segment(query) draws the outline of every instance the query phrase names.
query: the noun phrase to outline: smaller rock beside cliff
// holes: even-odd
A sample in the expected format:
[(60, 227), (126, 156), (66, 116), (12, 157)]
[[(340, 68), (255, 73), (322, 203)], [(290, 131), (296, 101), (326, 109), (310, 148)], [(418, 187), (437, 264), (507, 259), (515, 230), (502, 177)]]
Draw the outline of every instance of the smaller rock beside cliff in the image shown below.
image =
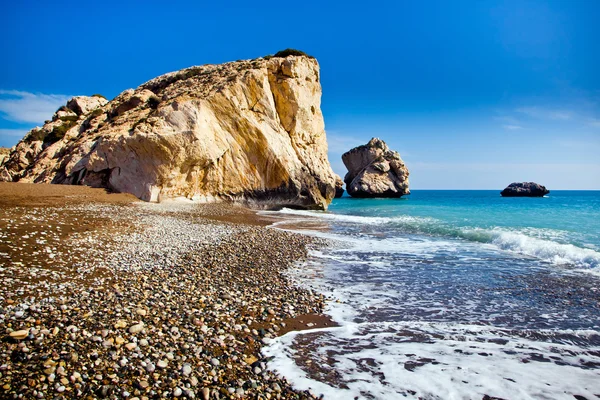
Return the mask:
[(336, 175), (335, 178), (335, 198), (339, 198), (343, 196), (344, 191), (345, 191), (343, 187), (344, 183), (340, 176)]
[(514, 182), (508, 186), (501, 192), (501, 196), (506, 197), (542, 197), (551, 192), (545, 188), (547, 187), (538, 184), (534, 182)]
[(398, 152), (390, 150), (385, 142), (377, 138), (373, 138), (366, 144), (352, 149), (342, 155), (342, 159), (348, 171), (344, 179), (348, 194), (354, 197), (372, 198), (379, 197), (399, 197), (409, 194), (409, 172)]

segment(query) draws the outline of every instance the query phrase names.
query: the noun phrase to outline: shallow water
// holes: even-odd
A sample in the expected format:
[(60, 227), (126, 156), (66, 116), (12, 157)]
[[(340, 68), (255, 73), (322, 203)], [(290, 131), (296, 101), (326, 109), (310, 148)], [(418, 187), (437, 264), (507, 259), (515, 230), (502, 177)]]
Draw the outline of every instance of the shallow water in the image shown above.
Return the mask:
[(301, 389), (310, 389), (329, 398), (393, 398), (460, 399), (481, 398), (485, 395), (504, 398), (600, 398), (600, 192), (552, 192), (547, 198), (501, 198), (496, 191), (416, 191), (406, 199), (362, 200), (348, 198), (336, 199), (327, 213), (286, 210), (276, 213), (283, 218), (277, 225), (336, 240), (337, 246), (313, 252), (307, 264), (292, 272), (301, 284), (309, 285), (340, 300), (331, 304), (328, 311), (341, 327), (289, 334), (276, 340), (264, 351), (275, 358), (269, 363)]

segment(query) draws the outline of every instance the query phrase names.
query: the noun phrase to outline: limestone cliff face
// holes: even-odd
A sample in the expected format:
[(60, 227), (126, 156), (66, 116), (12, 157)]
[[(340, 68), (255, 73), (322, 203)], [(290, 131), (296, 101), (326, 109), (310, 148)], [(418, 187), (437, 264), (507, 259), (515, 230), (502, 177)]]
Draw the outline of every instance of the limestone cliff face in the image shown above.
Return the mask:
[(373, 138), (366, 144), (352, 149), (342, 155), (342, 159), (348, 171), (344, 179), (348, 194), (354, 197), (399, 197), (409, 194), (409, 172), (398, 152), (390, 150), (385, 142), (377, 138)]
[(327, 158), (327, 145), (320, 105), (321, 91), (318, 62), (306, 56), (288, 56), (193, 67), (158, 77), (133, 90), (126, 90), (109, 103), (86, 97), (71, 101), (57, 112), (50, 123), (29, 133), (13, 150), (0, 169), (0, 179), (17, 181), (91, 185), (134, 194), (147, 202), (180, 196), (207, 201), (234, 201), (258, 207), (291, 206), (324, 209), (335, 195), (335, 177)]

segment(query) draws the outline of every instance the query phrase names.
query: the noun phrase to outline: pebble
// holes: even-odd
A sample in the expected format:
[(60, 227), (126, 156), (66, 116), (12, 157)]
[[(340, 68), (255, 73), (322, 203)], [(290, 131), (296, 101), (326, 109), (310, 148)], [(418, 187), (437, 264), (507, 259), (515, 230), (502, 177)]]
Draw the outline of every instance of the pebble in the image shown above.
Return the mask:
[(210, 389), (209, 389), (205, 387), (205, 388), (202, 389), (201, 394), (203, 400), (209, 400), (210, 398)]
[(144, 328), (144, 324), (145, 323), (141, 322), (140, 323), (133, 325), (129, 328), (129, 333), (135, 334), (141, 332)]
[(126, 328), (127, 326), (127, 325), (126, 321), (122, 320), (118, 320), (114, 325), (114, 328), (117, 329)]
[[(38, 276), (18, 289), (8, 271), (0, 268), (0, 277), (6, 288), (4, 297), (16, 299), (14, 303), (4, 301), (0, 307), (0, 319), (23, 310), (23, 323), (36, 328), (25, 346), (18, 347), (17, 339), (0, 341), (0, 385), (8, 385), (7, 398), (85, 398), (87, 392), (93, 398), (125, 398), (140, 400), (169, 397), (213, 399), (233, 398), (307, 398), (294, 393), (286, 381), (259, 365), (261, 338), (277, 336), (277, 328), (292, 314), (318, 313), (324, 307), (324, 298), (303, 289), (291, 288), (289, 280), (281, 275), (285, 268), (306, 254), (305, 246), (316, 240), (300, 235), (250, 226), (208, 222), (191, 213), (173, 212), (169, 205), (140, 203), (134, 206), (121, 207), (87, 204), (57, 212), (51, 207), (33, 209), (47, 227), (55, 220), (76, 213), (80, 219), (69, 232), (69, 240), (51, 242), (52, 235), (43, 236), (55, 256), (49, 269), (28, 261)], [(78, 231), (77, 224), (89, 218), (106, 218), (96, 225), (114, 224), (117, 229)], [(9, 357), (13, 350), (33, 361), (16, 365)], [(18, 260), (9, 246), (20, 245), (18, 241), (6, 242), (0, 234), (0, 245), (7, 245), (10, 256)], [(127, 221), (133, 221), (130, 232), (120, 231)], [(43, 374), (30, 377), (30, 366)], [(0, 208), (0, 230), (6, 214)], [(57, 396), (56, 389), (65, 387), (65, 394)], [(224, 216), (236, 212), (225, 208)], [(14, 382), (24, 382), (19, 389)], [(9, 336), (10, 325), (4, 335)]]
[(29, 334), (29, 330), (17, 330), (19, 331), (14, 331), (9, 334), (10, 337), (14, 339), (21, 340), (26, 338)]

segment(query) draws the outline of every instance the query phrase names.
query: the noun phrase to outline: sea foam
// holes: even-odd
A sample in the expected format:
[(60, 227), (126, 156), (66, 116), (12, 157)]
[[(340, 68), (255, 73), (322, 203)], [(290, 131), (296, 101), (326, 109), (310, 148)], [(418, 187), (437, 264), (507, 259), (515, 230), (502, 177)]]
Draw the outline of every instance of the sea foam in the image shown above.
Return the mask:
[[(297, 223), (303, 219), (317, 219), (341, 224), (371, 227), (375, 230), (387, 231), (396, 230), (399, 234), (410, 235), (423, 235), (449, 239), (455, 239), (491, 245), (502, 251), (507, 251), (514, 254), (538, 258), (544, 262), (560, 265), (567, 265), (582, 269), (595, 269), (600, 267), (600, 252), (590, 248), (581, 247), (566, 242), (564, 232), (550, 229), (514, 228), (499, 227), (487, 228), (453, 226), (433, 218), (409, 216), (381, 217), (376, 217), (349, 215), (299, 210), (283, 209), (278, 214), (294, 216), (293, 222)], [(285, 227), (286, 221), (278, 223), (280, 227)]]
[[(380, 323), (348, 324), (340, 327), (290, 333), (272, 341), (263, 351), (266, 356), (273, 357), (268, 366), (287, 377), (296, 388), (324, 395), (326, 399), (370, 398), (381, 399), (395, 398), (456, 399), (481, 398), (485, 395), (503, 398), (536, 399), (573, 399), (574, 395), (593, 398), (600, 393), (599, 373), (589, 366), (600, 364), (599, 347), (584, 349), (568, 341), (582, 337), (599, 336), (596, 331), (581, 331), (515, 332), (483, 326), (439, 323)], [(556, 340), (562, 335), (574, 339)]]
[[(289, 333), (271, 341), (263, 351), (270, 358), (269, 367), (284, 375), (298, 389), (308, 390), (327, 399), (365, 398), (370, 399), (408, 398), (439, 399), (502, 398), (537, 399), (600, 398), (600, 319), (597, 296), (600, 291), (600, 281), (579, 271), (600, 272), (600, 246), (585, 219), (571, 220), (549, 204), (497, 201), (489, 197), (479, 206), (461, 194), (448, 200), (410, 205), (383, 201), (340, 203), (341, 212), (363, 214), (355, 215), (285, 209), (268, 215), (281, 218), (277, 225), (279, 229), (301, 230), (317, 236), (334, 240), (337, 244), (311, 251), (307, 262), (288, 271), (295, 281), (333, 298), (326, 310), (339, 327)], [(408, 210), (417, 215), (404, 215), (401, 210)], [(525, 214), (538, 212), (528, 220)]]

